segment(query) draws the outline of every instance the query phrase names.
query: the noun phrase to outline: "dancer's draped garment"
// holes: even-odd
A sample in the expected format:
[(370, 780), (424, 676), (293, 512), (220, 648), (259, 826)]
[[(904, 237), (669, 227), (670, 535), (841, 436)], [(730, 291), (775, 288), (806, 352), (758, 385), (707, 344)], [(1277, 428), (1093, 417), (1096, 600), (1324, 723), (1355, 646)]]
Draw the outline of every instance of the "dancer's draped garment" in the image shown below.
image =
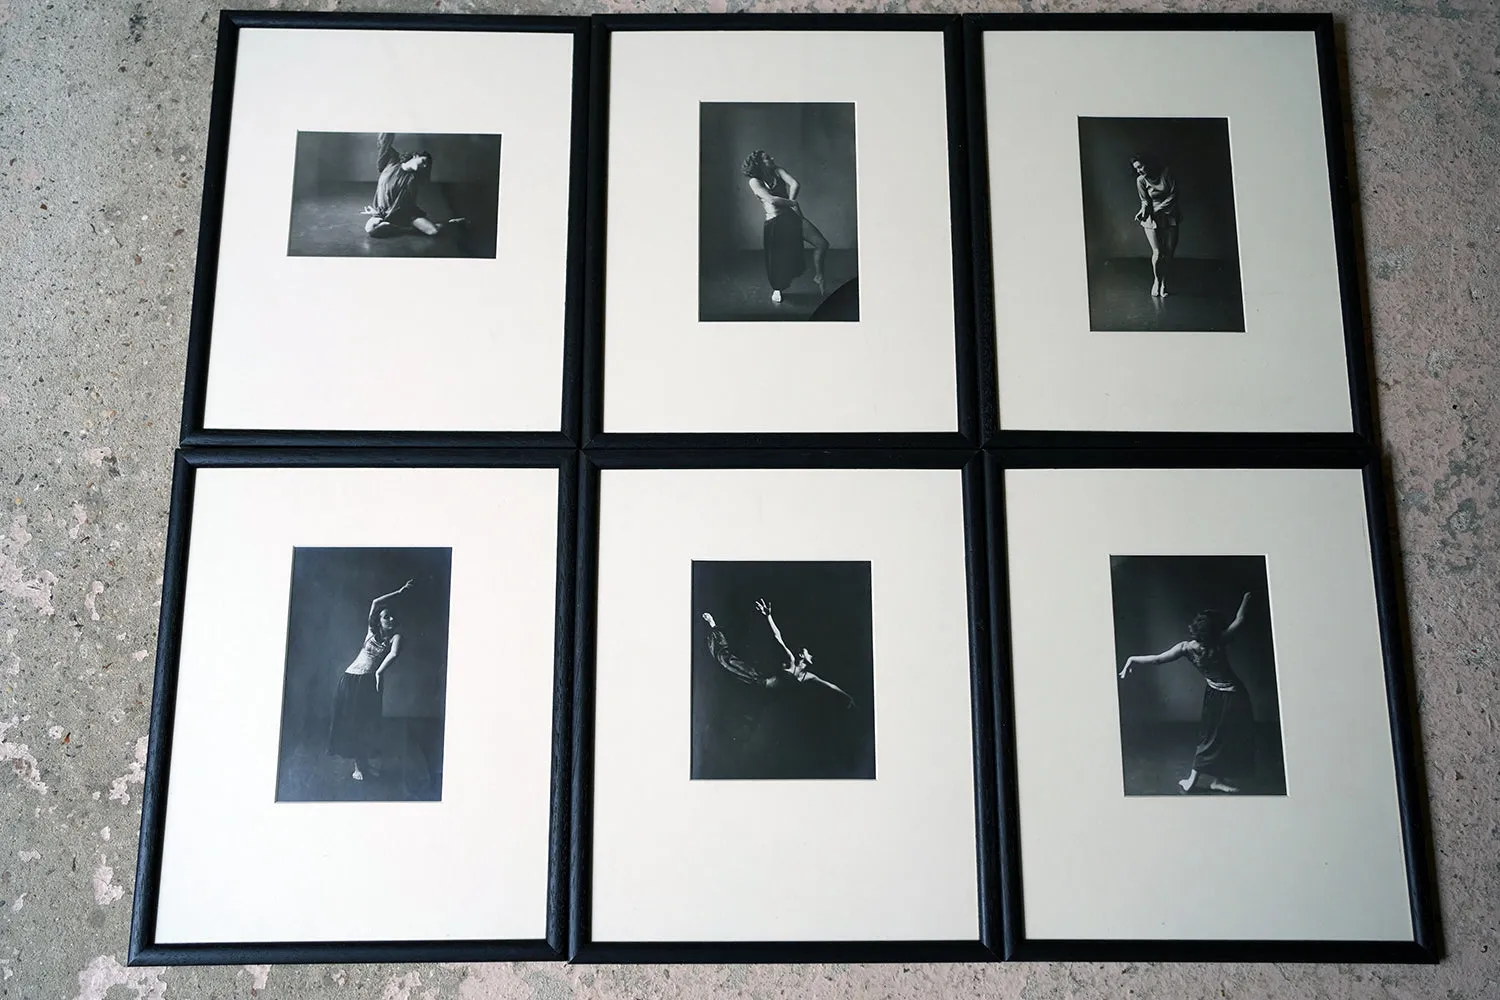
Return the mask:
[(1216, 778), (1228, 780), (1252, 777), (1255, 771), (1255, 727), (1252, 703), (1242, 680), (1231, 670), (1224, 646), (1200, 646), (1196, 650), (1190, 649), (1186, 655), (1207, 681), (1200, 716), (1199, 736), (1193, 767)]
[[(783, 206), (774, 217), (768, 217), (764, 223), (763, 236), (764, 256), (768, 282), (773, 290), (785, 290), (805, 269), (805, 257), (803, 249), (803, 218), (796, 210)], [(786, 198), (790, 192), (785, 181), (778, 172), (768, 181), (761, 181), (773, 197)]]
[(426, 214), (416, 202), (419, 173), (402, 169), (402, 165), (411, 155), (394, 148), (394, 133), (379, 133), (377, 156), (378, 179), (375, 199), (372, 206), (375, 216), (394, 225), (409, 225), (412, 220)]

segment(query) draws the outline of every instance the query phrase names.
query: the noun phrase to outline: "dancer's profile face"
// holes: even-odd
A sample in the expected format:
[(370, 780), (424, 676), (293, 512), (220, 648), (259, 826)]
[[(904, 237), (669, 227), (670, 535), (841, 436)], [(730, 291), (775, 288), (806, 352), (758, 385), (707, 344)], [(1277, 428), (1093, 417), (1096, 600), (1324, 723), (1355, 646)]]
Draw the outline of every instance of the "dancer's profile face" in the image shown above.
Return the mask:
[(1146, 169), (1143, 163), (1138, 160), (1132, 160), (1132, 166), (1136, 174), (1140, 176), (1145, 176), (1146, 172)]
[(403, 163), (403, 169), (412, 171), (416, 171), (429, 164), (428, 158), (419, 154), (411, 157)]
[(379, 615), (379, 622), (383, 630), (389, 630), (394, 626), (395, 622), (394, 616), (387, 610), (382, 610)]

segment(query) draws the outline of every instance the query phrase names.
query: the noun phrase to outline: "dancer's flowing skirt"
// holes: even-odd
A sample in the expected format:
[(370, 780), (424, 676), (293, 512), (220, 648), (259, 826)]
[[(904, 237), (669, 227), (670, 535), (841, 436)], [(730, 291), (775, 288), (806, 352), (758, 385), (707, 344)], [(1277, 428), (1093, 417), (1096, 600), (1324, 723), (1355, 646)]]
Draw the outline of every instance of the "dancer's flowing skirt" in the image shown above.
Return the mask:
[(795, 212), (787, 211), (776, 217), (765, 222), (763, 236), (765, 261), (768, 280), (772, 290), (784, 290), (805, 270), (802, 231), (802, 217)]
[(364, 760), (373, 755), (379, 744), (379, 732), (383, 716), (381, 694), (377, 689), (374, 671), (361, 674), (341, 673), (334, 699), (332, 720), (329, 733), (328, 752), (335, 756)]

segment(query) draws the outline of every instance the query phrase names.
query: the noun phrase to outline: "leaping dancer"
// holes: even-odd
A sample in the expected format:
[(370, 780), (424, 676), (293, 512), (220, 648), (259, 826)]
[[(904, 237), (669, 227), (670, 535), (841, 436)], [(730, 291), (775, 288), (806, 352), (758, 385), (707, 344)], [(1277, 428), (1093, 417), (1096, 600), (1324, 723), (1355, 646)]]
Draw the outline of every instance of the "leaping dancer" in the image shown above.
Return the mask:
[(823, 686), (845, 699), (851, 709), (855, 701), (844, 690), (808, 669), (814, 658), (805, 646), (795, 655), (786, 643), (779, 628), (773, 619), (770, 603), (763, 598), (755, 602), (755, 609), (764, 616), (776, 641), (784, 655), (784, 664), (772, 670), (764, 670), (736, 655), (729, 647), (728, 641), (709, 612), (700, 613), (709, 628), (709, 651), (719, 665), (735, 679), (748, 685), (776, 689), (788, 682), (805, 683), (812, 682)]

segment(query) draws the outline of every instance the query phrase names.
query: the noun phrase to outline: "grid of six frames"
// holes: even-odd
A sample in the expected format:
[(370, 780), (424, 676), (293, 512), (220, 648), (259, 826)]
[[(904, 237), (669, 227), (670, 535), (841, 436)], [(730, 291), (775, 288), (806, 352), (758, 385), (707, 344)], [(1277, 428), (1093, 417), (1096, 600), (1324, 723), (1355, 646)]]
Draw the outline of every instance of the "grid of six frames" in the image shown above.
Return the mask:
[[(1009, 959), (1435, 960), (1437, 952), (1397, 591), (1367, 380), (1331, 19), (1314, 15), (683, 15), (558, 18), (225, 12), (221, 24), (182, 431), (174, 484), (130, 958), (137, 964), (457, 960), (684, 961), (987, 961)], [(419, 90), (390, 68), (410, 61), (432, 76)]]

